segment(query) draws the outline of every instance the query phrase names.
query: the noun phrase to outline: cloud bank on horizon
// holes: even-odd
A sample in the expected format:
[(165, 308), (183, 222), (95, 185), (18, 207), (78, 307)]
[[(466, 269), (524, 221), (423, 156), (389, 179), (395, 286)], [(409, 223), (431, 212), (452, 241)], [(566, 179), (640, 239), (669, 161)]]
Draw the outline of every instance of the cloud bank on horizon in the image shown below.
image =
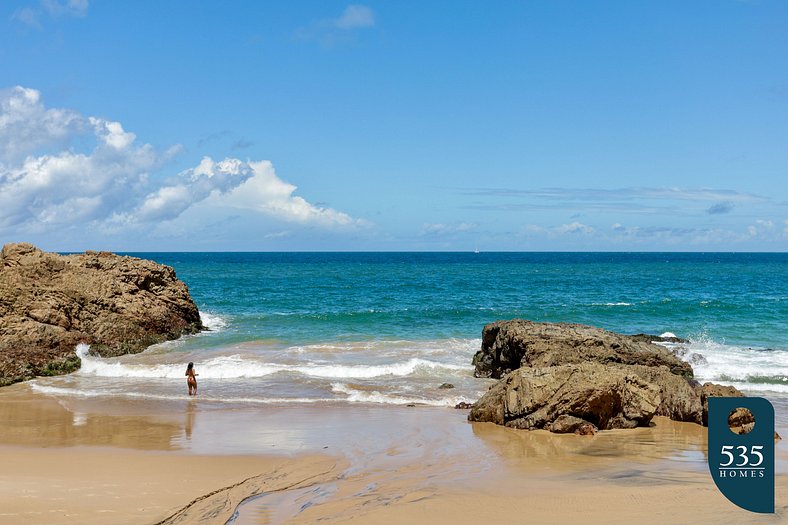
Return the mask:
[(73, 110), (45, 107), (40, 92), (34, 89), (19, 86), (0, 91), (0, 231), (49, 231), (76, 226), (91, 226), (118, 231), (176, 219), (189, 209), (200, 205), (251, 210), (279, 221), (326, 228), (363, 226), (365, 222), (340, 211), (315, 205), (295, 194), (297, 187), (279, 178), (270, 161), (244, 161), (233, 157), (217, 161), (205, 155), (198, 165), (166, 178), (156, 176), (180, 150), (180, 145), (159, 152), (148, 143), (139, 144), (135, 134), (124, 129), (121, 123), (90, 116), (84, 116)]

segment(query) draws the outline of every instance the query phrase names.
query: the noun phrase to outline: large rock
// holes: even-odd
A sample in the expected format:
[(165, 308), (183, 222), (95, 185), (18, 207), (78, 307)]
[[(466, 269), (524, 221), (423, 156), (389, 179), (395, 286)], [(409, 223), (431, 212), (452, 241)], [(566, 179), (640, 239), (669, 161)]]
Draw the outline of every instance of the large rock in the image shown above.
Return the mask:
[[(702, 407), (702, 424), (707, 427), (708, 423), (708, 397), (746, 397), (739, 390), (732, 386), (726, 386), (709, 383), (704, 383), (703, 385), (696, 388)], [(752, 422), (752, 414), (749, 415), (749, 420), (738, 422), (743, 424)]]
[[(475, 405), (469, 416), (470, 421), (487, 421), (518, 428), (543, 428), (557, 432), (570, 432), (581, 424), (572, 417), (596, 425), (599, 429), (628, 427), (646, 422), (655, 414), (679, 421), (707, 424), (707, 398), (711, 396), (743, 396), (737, 389), (708, 383), (702, 386), (694, 380), (691, 365), (664, 348), (649, 342), (655, 337), (643, 334), (627, 336), (588, 326), (562, 323), (536, 323), (524, 320), (492, 322), (484, 327), (481, 350), (474, 356), (477, 377), (505, 377), (488, 391)], [(639, 413), (624, 402), (635, 392), (643, 402)], [(746, 417), (742, 416), (735, 421), (747, 425)], [(649, 416), (651, 403), (657, 404)], [(567, 386), (567, 377), (571, 377), (571, 385)]]
[(544, 429), (560, 431), (565, 431), (566, 415), (588, 422), (600, 429), (627, 428), (647, 425), (658, 410), (661, 402), (660, 387), (644, 380), (624, 367), (610, 366), (591, 362), (587, 363), (544, 367), (522, 368), (512, 372), (491, 388), (472, 408), (468, 419), (472, 421), (488, 421), (518, 429)]
[(697, 390), (699, 384), (695, 381), (673, 373), (665, 366), (619, 365), (642, 379), (659, 387), (660, 391), (661, 401), (655, 415), (664, 416), (676, 421), (702, 423), (704, 411), (700, 396)]
[(486, 377), (499, 378), (511, 371), (523, 367), (544, 367), (574, 363), (595, 362), (603, 364), (635, 364), (652, 367), (665, 366), (673, 373), (688, 378), (694, 377), (691, 366), (664, 348), (638, 338), (619, 334), (598, 328), (578, 324), (556, 323), (537, 323), (525, 320), (517, 319), (508, 321), (498, 321), (485, 326), (482, 335), (482, 349), (474, 355), (475, 377)]
[(103, 252), (88, 252), (84, 254), (64, 256), (43, 252), (29, 243), (6, 244), (0, 253), (0, 386), (28, 379), (38, 375), (51, 375), (70, 372), (78, 368), (81, 362), (75, 353), (75, 346), (81, 342), (90, 344), (92, 350), (105, 357), (141, 351), (150, 345), (202, 330), (199, 313), (184, 283), (178, 280), (173, 269), (150, 261)]

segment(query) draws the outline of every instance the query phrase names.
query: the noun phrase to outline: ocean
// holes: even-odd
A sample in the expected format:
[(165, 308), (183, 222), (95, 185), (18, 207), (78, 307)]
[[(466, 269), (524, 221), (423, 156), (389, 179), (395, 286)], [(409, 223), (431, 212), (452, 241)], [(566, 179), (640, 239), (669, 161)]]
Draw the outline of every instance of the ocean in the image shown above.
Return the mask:
[[(697, 380), (731, 384), (749, 393), (781, 401), (788, 398), (788, 254), (753, 253), (136, 253), (128, 254), (170, 265), (188, 286), (209, 331), (157, 345), (140, 354), (107, 359), (90, 356), (81, 346), (82, 370), (67, 376), (32, 380), (33, 390), (58, 396), (181, 399), (188, 396), (184, 374), (187, 362), (193, 362), (198, 375), (200, 403), (225, 407), (257, 405), (319, 404), (426, 405), (450, 407), (461, 401), (474, 402), (492, 382), (473, 377), (472, 356), (480, 347), (482, 326), (498, 319), (524, 318), (535, 321), (584, 323), (623, 333), (673, 334), (691, 340), (676, 351), (692, 361)], [(778, 408), (778, 419), (788, 418), (786, 411)], [(440, 388), (446, 382), (455, 388)]]

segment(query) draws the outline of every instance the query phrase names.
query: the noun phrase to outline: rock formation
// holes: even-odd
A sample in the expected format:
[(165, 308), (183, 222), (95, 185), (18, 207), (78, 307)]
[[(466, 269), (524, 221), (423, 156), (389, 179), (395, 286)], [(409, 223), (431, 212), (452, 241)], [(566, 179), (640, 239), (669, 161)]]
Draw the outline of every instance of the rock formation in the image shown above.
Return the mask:
[(524, 320), (510, 320), (485, 325), (482, 336), (482, 349), (473, 357), (477, 377), (501, 378), (473, 407), (469, 415), (470, 421), (488, 421), (515, 428), (546, 429), (555, 432), (593, 433), (594, 429), (628, 428), (647, 425), (654, 415), (666, 416), (674, 420), (707, 424), (707, 397), (742, 395), (737, 389), (708, 383), (701, 386), (694, 380), (691, 366), (663, 348), (648, 341), (649, 335), (627, 336), (588, 326), (562, 323), (536, 323)]
[(584, 325), (561, 323), (537, 323), (525, 320), (516, 319), (509, 321), (498, 321), (485, 326), (482, 335), (482, 349), (474, 355), (475, 376), (498, 378), (523, 366), (540, 367), (592, 361), (604, 364), (638, 364), (648, 366), (667, 366), (672, 373), (691, 378), (693, 374), (691, 366), (674, 355), (665, 348), (643, 341), (639, 336), (631, 337)]
[(80, 362), (74, 351), (79, 342), (91, 344), (91, 350), (104, 357), (140, 352), (150, 345), (202, 330), (199, 313), (184, 283), (178, 280), (172, 268), (145, 260), (103, 252), (87, 252), (83, 254), (65, 256), (43, 252), (29, 243), (6, 244), (0, 253), (0, 386), (42, 375), (53, 375), (70, 372), (79, 368)]
[(630, 428), (647, 424), (653, 417), (661, 401), (660, 391), (658, 387), (619, 367), (607, 367), (598, 363), (590, 363), (559, 365), (541, 368), (521, 368), (509, 374), (491, 389), (471, 411), (471, 417), (481, 414), (484, 409), (490, 410), (483, 419), (513, 428), (528, 429), (552, 428), (559, 416), (570, 415), (584, 422), (592, 423), (597, 429)]

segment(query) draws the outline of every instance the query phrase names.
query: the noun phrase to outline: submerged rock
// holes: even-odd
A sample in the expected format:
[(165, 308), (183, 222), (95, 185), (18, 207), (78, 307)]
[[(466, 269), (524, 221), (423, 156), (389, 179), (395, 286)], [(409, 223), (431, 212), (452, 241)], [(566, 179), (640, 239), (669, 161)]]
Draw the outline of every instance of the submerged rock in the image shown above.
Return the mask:
[(0, 253), (0, 386), (44, 375), (53, 375), (71, 372), (80, 367), (80, 360), (75, 353), (76, 344), (83, 342), (91, 345), (91, 350), (105, 357), (139, 352), (153, 344), (202, 330), (199, 313), (184, 283), (178, 280), (173, 268), (145, 260), (103, 252), (87, 252), (83, 254), (65, 256), (44, 252), (29, 243), (6, 244)]

